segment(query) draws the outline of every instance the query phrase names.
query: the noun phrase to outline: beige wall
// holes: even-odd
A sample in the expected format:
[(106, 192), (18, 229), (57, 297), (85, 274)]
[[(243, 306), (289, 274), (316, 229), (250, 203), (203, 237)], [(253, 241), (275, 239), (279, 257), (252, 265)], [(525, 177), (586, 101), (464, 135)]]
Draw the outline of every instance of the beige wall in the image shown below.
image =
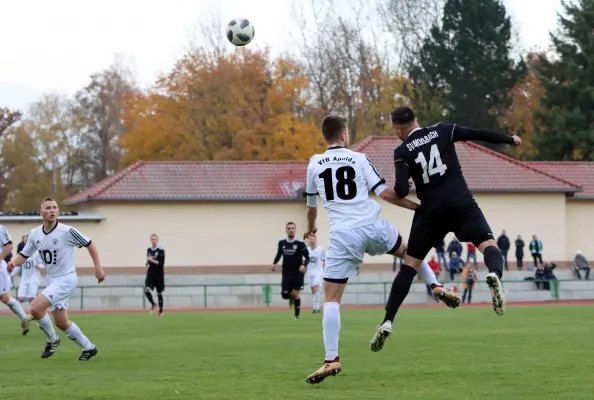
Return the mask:
[[(139, 267), (143, 265), (145, 250), (149, 243), (149, 234), (158, 233), (167, 255), (167, 266), (203, 266), (266, 265), (271, 263), (276, 251), (276, 243), (283, 237), (286, 222), (295, 221), (300, 238), (306, 226), (304, 202), (293, 202), (145, 203), (123, 202), (118, 203), (96, 203), (82, 204), (78, 212), (105, 216), (105, 220), (98, 222), (75, 222), (71, 223), (92, 239), (100, 249), (102, 262), (105, 267)], [(594, 215), (594, 203), (570, 202), (566, 212), (564, 194), (477, 194), (476, 198), (497, 237), (502, 229), (506, 229), (512, 242), (519, 233), (525, 238), (527, 246), (531, 233), (536, 232), (544, 243), (545, 259), (554, 260), (571, 259), (575, 244), (566, 246), (565, 229), (569, 232), (566, 243), (579, 243), (578, 247), (587, 253), (587, 239), (591, 236), (585, 233), (589, 225), (582, 222), (591, 220)], [(382, 216), (392, 222), (404, 237), (408, 239), (413, 213), (381, 201), (383, 210)], [(32, 223), (4, 223), (17, 244), (21, 236), (39, 224)], [(320, 203), (318, 222), (320, 244), (327, 248), (327, 219)], [(75, 263), (82, 268), (93, 265), (85, 249), (75, 251)], [(391, 256), (371, 257), (366, 256), (366, 263), (392, 263)], [(514, 259), (513, 244), (509, 259)]]
[(593, 227), (594, 215), (594, 200), (567, 200), (566, 237), (566, 260), (573, 260), (577, 250), (581, 250), (588, 260), (594, 260), (594, 242), (592, 238), (594, 229)]

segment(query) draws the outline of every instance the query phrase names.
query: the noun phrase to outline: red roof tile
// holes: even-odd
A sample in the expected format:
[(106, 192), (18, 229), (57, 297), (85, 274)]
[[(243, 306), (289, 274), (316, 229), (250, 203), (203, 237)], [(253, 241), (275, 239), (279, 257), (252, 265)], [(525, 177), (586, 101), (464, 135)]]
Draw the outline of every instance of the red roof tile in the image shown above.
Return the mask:
[[(286, 161), (188, 162), (139, 162), (123, 170), (91, 187), (76, 194), (65, 201), (66, 206), (93, 200), (280, 200), (301, 199), (305, 186), (305, 177), (307, 162)], [(554, 175), (472, 143), (456, 143), (456, 149), (470, 189), (474, 191), (526, 191), (569, 192), (578, 190), (579, 186)], [(373, 137), (354, 144), (350, 149), (367, 154), (387, 180), (389, 185), (393, 185), (393, 149), (400, 142), (390, 137)]]
[(530, 162), (525, 164), (527, 164), (542, 171), (574, 182), (581, 186), (582, 186), (582, 191), (575, 193), (574, 198), (579, 199), (594, 199), (594, 162)]

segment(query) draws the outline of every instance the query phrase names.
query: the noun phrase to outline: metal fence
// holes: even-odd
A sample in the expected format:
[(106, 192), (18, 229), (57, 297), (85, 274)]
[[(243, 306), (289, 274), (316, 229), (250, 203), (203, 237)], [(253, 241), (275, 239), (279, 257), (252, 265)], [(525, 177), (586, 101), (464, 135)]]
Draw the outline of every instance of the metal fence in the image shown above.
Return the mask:
[[(203, 301), (202, 307), (209, 308), (208, 300), (210, 289), (225, 287), (229, 288), (238, 287), (261, 287), (261, 296), (262, 304), (268, 306), (272, 303), (273, 289), (278, 287), (278, 284), (262, 283), (255, 283), (247, 284), (240, 283), (236, 284), (230, 284), (178, 285), (167, 285), (167, 288), (196, 288), (198, 292), (190, 296), (197, 296), (202, 291)], [(568, 279), (566, 280), (513, 280), (503, 281), (504, 287), (515, 284), (526, 283), (534, 284), (534, 290), (537, 291), (536, 283), (544, 284), (548, 282), (550, 287), (551, 300), (561, 300), (561, 286), (568, 282), (583, 282), (585, 281), (574, 279)], [(95, 285), (91, 286), (78, 286), (78, 295), (73, 295), (73, 297), (79, 297), (80, 305), (80, 310), (84, 310), (85, 302), (85, 295), (87, 291), (111, 289), (140, 289), (142, 286), (128, 285)], [(387, 301), (392, 282), (351, 282), (348, 286), (363, 285), (381, 285), (383, 294), (384, 303)], [(451, 282), (443, 284), (449, 288), (454, 285), (460, 285), (464, 282)], [(146, 308), (146, 298), (142, 295), (142, 307)], [(17, 296), (18, 287), (14, 287), (14, 295)], [(594, 300), (594, 289), (591, 296)], [(182, 297), (185, 295), (174, 295), (177, 297)], [(226, 296), (221, 293), (216, 296)], [(45, 286), (40, 286), (41, 291)], [(119, 297), (114, 294), (113, 297)], [(373, 293), (378, 293), (378, 290)]]

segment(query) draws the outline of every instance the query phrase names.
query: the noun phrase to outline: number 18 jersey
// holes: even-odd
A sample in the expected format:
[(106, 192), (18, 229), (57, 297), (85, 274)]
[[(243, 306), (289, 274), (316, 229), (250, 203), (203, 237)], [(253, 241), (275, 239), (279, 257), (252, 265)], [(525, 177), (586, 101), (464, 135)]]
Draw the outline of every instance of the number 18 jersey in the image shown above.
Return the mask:
[(329, 147), (325, 153), (315, 155), (310, 159), (307, 171), (307, 184), (308, 206), (315, 206), (317, 202), (317, 195), (321, 196), (329, 221), (329, 231), (359, 227), (373, 224), (378, 220), (381, 209), (380, 204), (369, 197), (369, 192), (373, 191), (378, 195), (386, 189), (385, 181), (373, 164), (365, 154), (352, 151), (343, 147)]

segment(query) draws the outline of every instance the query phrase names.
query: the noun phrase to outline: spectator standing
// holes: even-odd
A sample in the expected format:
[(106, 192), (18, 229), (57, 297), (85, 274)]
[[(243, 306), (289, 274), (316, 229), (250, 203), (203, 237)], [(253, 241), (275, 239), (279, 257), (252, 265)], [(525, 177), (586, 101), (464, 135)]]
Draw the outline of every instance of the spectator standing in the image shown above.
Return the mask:
[(476, 247), (473, 243), (469, 242), (467, 244), (467, 256), (466, 263), (468, 263), (472, 257), (473, 261), (474, 269), (478, 268), (477, 262), (476, 253), (477, 248)]
[(543, 265), (542, 256), (543, 247), (542, 243), (537, 237), (537, 235), (533, 235), (532, 240), (529, 245), (529, 249), (533, 258), (535, 267), (537, 268), (539, 260), (541, 266)]
[(448, 246), (447, 251), (450, 258), (451, 259), (454, 252), (459, 257), (462, 253), (462, 246), (461, 244), (456, 237), (454, 237)]
[(444, 240), (442, 240), (440, 245), (436, 247), (435, 248), (437, 256), (437, 261), (440, 267), (440, 271), (447, 268), (447, 261), (445, 255), (445, 244)]
[(471, 299), (472, 291), (475, 287), (477, 279), (476, 273), (473, 267), (469, 265), (466, 269), (465, 267), (462, 272), (463, 276), (463, 286), (464, 290), (462, 299), (462, 303), (464, 303), (468, 294), (468, 303), (471, 304)]
[(517, 267), (518, 271), (523, 269), (523, 264), (524, 250), (525, 244), (521, 237), (521, 235), (518, 235), (516, 240), (515, 241), (516, 253)]
[(580, 270), (586, 271), (585, 274), (585, 279), (587, 280), (589, 279), (590, 271), (591, 267), (590, 269), (589, 263), (583, 254), (580, 250), (578, 250), (575, 256), (574, 261), (574, 271), (579, 279), (582, 279), (580, 272)]
[(497, 240), (497, 245), (500, 250), (502, 255), (504, 259), (504, 265), (506, 272), (508, 269), (508, 264), (507, 257), (510, 246), (510, 242), (505, 230), (503, 230), (500, 236)]

